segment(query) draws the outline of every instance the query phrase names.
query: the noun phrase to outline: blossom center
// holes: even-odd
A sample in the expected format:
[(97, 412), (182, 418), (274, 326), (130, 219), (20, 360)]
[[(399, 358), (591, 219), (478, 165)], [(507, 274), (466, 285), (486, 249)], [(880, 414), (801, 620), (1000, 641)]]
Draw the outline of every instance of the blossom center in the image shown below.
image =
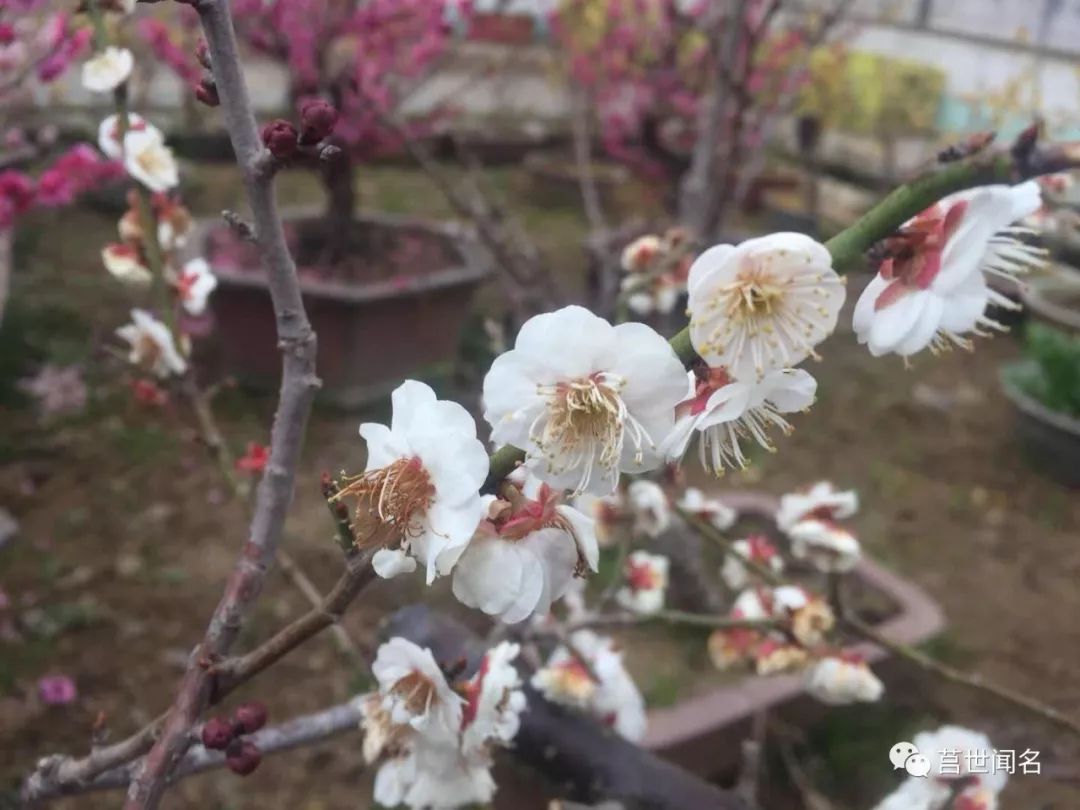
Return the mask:
[(362, 547), (383, 545), (389, 540), (384, 529), (391, 527), (404, 538), (419, 536), (424, 531), (420, 521), (432, 504), (436, 493), (429, 474), (418, 457), (398, 459), (385, 467), (372, 470), (346, 480), (346, 484), (334, 498), (349, 496), (357, 499), (353, 528), (357, 544)]
[(530, 428), (530, 438), (547, 458), (549, 468), (556, 474), (572, 469), (582, 470), (577, 492), (583, 491), (588, 485), (594, 465), (606, 471), (617, 469), (623, 453), (624, 442), (628, 436), (635, 449), (635, 462), (642, 462), (644, 442), (653, 443), (645, 429), (630, 415), (620, 393), (627, 383), (620, 375), (608, 372), (599, 372), (576, 380), (539, 386), (538, 391), (547, 398), (547, 406)]
[(785, 293), (784, 284), (772, 273), (755, 263), (750, 263), (747, 267), (740, 271), (735, 281), (723, 287), (719, 294), (720, 303), (729, 317), (740, 321), (753, 319), (763, 315), (771, 315), (781, 303)]
[(437, 701), (437, 688), (431, 680), (418, 671), (414, 670), (397, 681), (389, 692), (400, 701), (412, 715), (424, 715), (433, 703)]
[(626, 569), (626, 581), (632, 591), (647, 591), (659, 588), (662, 583), (658, 572), (649, 563), (637, 563), (629, 562)]

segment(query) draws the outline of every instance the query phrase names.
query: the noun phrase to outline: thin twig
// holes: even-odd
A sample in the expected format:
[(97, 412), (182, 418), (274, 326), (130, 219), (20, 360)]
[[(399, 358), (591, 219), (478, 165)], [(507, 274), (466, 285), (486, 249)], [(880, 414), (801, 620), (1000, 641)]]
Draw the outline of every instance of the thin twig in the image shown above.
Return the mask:
[(862, 637), (887, 650), (898, 657), (950, 682), (962, 685), (990, 695), (1039, 717), (1080, 737), (1080, 721), (1030, 696), (988, 681), (980, 673), (967, 673), (949, 666), (910, 646), (892, 640), (861, 620), (848, 614), (841, 620), (843, 625)]
[[(213, 668), (213, 687), (209, 701), (210, 705), (217, 704), (237, 688), (282, 659), (326, 628), (333, 626), (340, 620), (348, 606), (375, 577), (371, 562), (372, 553), (351, 555), (346, 561), (346, 569), (333, 588), (318, 605), (251, 651), (241, 656), (227, 659)], [(77, 758), (57, 755), (43, 759), (24, 783), (22, 797), (28, 805), (57, 796), (81, 792), (91, 786), (98, 775), (128, 763), (149, 751), (163, 729), (167, 717), (163, 714), (126, 739), (111, 745), (95, 748), (87, 757)]]
[[(356, 699), (296, 718), (279, 725), (267, 727), (246, 737), (265, 755), (286, 751), (321, 742), (344, 733), (358, 731), (361, 718), (360, 701)], [(71, 795), (127, 787), (142, 764), (142, 760), (136, 760), (103, 772), (83, 784), (70, 783), (64, 791), (53, 795)], [(167, 779), (170, 785), (185, 777), (226, 766), (225, 755), (221, 752), (208, 750), (201, 745), (193, 745)]]
[(264, 170), (266, 151), (262, 145), (245, 84), (228, 0), (216, 0), (196, 4), (211, 56), (224, 119), (242, 173), (275, 314), (279, 343), (284, 358), (280, 397), (272, 431), (270, 458), (258, 491), (255, 512), (248, 537), (205, 634), (195, 651), (160, 735), (129, 788), (124, 810), (151, 810), (158, 806), (170, 773), (190, 745), (191, 729), (211, 699), (213, 688), (212, 667), (230, 650), (249, 610), (260, 593), (280, 541), (285, 516), (293, 496), (295, 474), (311, 405), (319, 383), (315, 373), (315, 336), (304, 311), (295, 266), (287, 247), (272, 188), (272, 173)]
[[(693, 513), (688, 511), (677, 505), (673, 505), (672, 509), (692, 528), (705, 537), (722, 546), (728, 554), (735, 554), (732, 541), (716, 528)], [(755, 560), (737, 556), (740, 563), (758, 576), (765, 582), (771, 585), (778, 585), (783, 584), (783, 579), (773, 571)]]

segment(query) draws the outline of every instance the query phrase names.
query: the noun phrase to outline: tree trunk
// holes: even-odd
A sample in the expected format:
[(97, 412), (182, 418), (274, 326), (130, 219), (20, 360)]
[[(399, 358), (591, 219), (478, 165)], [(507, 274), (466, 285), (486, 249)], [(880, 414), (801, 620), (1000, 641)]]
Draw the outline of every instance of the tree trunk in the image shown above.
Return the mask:
[(357, 203), (353, 180), (354, 163), (347, 149), (343, 147), (339, 155), (322, 166), (322, 178), (326, 194), (326, 207), (325, 221), (327, 230), (326, 259), (330, 265), (339, 265), (349, 256), (353, 220)]

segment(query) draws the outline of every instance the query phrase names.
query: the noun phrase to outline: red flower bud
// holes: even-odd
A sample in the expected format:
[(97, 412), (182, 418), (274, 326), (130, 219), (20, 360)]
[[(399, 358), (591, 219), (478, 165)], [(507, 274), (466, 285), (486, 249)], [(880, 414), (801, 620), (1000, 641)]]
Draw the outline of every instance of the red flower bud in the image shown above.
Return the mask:
[(220, 100), (216, 84), (212, 78), (206, 77), (201, 80), (194, 88), (194, 94), (197, 100), (210, 107), (215, 107), (220, 105)]
[(298, 134), (293, 124), (282, 119), (277, 119), (266, 125), (262, 131), (262, 141), (273, 156), (279, 159), (288, 159), (294, 156), (298, 150)]
[(300, 115), (302, 133), (301, 134), (300, 143), (306, 145), (315, 144), (332, 134), (338, 120), (338, 112), (334, 106), (324, 100), (316, 99), (303, 105)]
[(212, 717), (203, 725), (201, 737), (203, 745), (208, 749), (217, 750), (225, 750), (234, 739), (236, 735), (236, 730), (231, 722), (221, 717)]
[(236, 727), (241, 733), (248, 734), (253, 733), (265, 725), (267, 718), (267, 710), (263, 702), (253, 701), (241, 705), (234, 711), (233, 720)]
[(204, 39), (200, 39), (196, 47), (195, 54), (196, 59), (201, 66), (208, 70), (212, 69), (211, 59), (207, 43)]
[(230, 747), (226, 757), (226, 763), (229, 769), (238, 775), (245, 776), (253, 772), (261, 762), (261, 753), (256, 745), (250, 741), (244, 740)]

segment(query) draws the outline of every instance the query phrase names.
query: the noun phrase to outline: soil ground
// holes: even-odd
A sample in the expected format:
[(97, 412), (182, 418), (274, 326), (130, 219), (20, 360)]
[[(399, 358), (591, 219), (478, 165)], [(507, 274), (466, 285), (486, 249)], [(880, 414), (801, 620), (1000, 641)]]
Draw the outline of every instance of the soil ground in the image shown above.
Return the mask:
[[(0, 501), (21, 521), (20, 535), (0, 551), (0, 584), (10, 603), (0, 620), (0, 797), (44, 753), (86, 751), (94, 718), (103, 712), (115, 738), (129, 732), (166, 706), (186, 656), (214, 605), (245, 529), (244, 512), (228, 502), (216, 470), (190, 436), (188, 420), (180, 408), (149, 411), (136, 407), (115, 379), (119, 364), (102, 349), (127, 306), (121, 293), (105, 282), (95, 252), (115, 217), (84, 209), (35, 220), (19, 237), (20, 268), (0, 350), (4, 427), (0, 433)], [(783, 491), (824, 477), (859, 490), (863, 506), (853, 523), (869, 552), (925, 587), (945, 608), (949, 629), (929, 647), (936, 655), (1080, 716), (1080, 498), (1029, 468), (1014, 441), (1011, 410), (996, 385), (999, 367), (1020, 352), (1009, 336), (980, 344), (976, 352), (920, 358), (909, 371), (894, 359), (873, 359), (843, 328), (824, 347), (825, 361), (812, 369), (820, 380), (820, 398), (812, 413), (798, 417), (796, 434), (745, 473), (711, 484)], [(899, 667), (882, 705), (834, 712), (802, 731), (808, 743), (796, 747), (809, 778), (838, 808), (865, 809), (894, 784), (886, 752), (903, 735), (949, 721), (985, 730), (998, 747), (1041, 751), (1042, 776), (1015, 776), (1001, 806), (1018, 810), (1074, 810), (1080, 806), (1080, 756), (1075, 740), (986, 696)], [(325, 810), (368, 806), (371, 793), (355, 736), (273, 759), (247, 780), (223, 772), (187, 780), (173, 790), (165, 806), (240, 809), (271, 807)], [(385, 410), (347, 414), (319, 408), (312, 419), (295, 504), (287, 525), (287, 548), (322, 589), (334, 582), (340, 561), (318, 486), (319, 473), (363, 465), (357, 422), (385, 417)], [(310, 644), (241, 691), (239, 699), (261, 698), (277, 720), (347, 698), (365, 685), (365, 677), (327, 636)], [(87, 363), (91, 397), (83, 415), (43, 425), (10, 392), (10, 381), (41, 360)], [(523, 207), (523, 217), (570, 281), (581, 282), (580, 218), (572, 208)], [(217, 402), (223, 423), (236, 445), (264, 439), (273, 400), (248, 392), (226, 391)], [(416, 212), (415, 201), (432, 199), (420, 177), (401, 169), (366, 171), (361, 187), (367, 204)], [(369, 645), (388, 606), (418, 599), (420, 585), (377, 585), (348, 612), (344, 627), (363, 645)], [(276, 574), (239, 644), (247, 646), (306, 609), (306, 602)], [(236, 206), (237, 184), (229, 171), (200, 171), (189, 195), (197, 211)], [(36, 680), (54, 672), (74, 676), (79, 698), (68, 706), (45, 706), (36, 695)], [(686, 673), (680, 664), (643, 678), (642, 689), (654, 704), (672, 701)], [(286, 177), (285, 199), (311, 200), (314, 186), (304, 177)], [(115, 794), (66, 799), (58, 807), (114, 807)], [(517, 179), (501, 172), (496, 181), (511, 190)]]

